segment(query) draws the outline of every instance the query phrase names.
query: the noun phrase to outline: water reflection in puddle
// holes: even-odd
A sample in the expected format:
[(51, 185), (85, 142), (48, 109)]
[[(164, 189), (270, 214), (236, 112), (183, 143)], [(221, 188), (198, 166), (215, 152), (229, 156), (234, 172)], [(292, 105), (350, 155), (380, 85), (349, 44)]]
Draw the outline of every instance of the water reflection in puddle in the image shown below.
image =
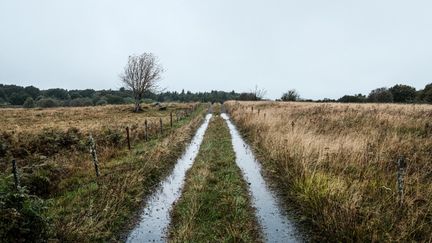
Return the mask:
[(258, 220), (262, 227), (265, 239), (269, 242), (302, 242), (294, 225), (282, 212), (273, 193), (266, 184), (261, 174), (261, 168), (259, 163), (254, 156), (249, 146), (244, 141), (236, 128), (229, 119), (229, 117), (225, 114), (220, 115), (226, 120), (232, 137), (232, 141), (236, 156), (236, 162), (243, 173), (244, 178), (249, 185), (250, 193), (251, 191), (253, 205), (256, 209), (257, 216)]
[(154, 193), (149, 199), (144, 209), (140, 218), (140, 222), (128, 237), (127, 242), (161, 242), (166, 241), (165, 234), (166, 229), (170, 222), (170, 210), (173, 204), (180, 196), (185, 177), (186, 172), (192, 165), (194, 160), (197, 155), (212, 114), (208, 114), (205, 119), (204, 123), (200, 127), (193, 138), (191, 143), (187, 148), (185, 152), (177, 162), (173, 170), (172, 174), (165, 179)]

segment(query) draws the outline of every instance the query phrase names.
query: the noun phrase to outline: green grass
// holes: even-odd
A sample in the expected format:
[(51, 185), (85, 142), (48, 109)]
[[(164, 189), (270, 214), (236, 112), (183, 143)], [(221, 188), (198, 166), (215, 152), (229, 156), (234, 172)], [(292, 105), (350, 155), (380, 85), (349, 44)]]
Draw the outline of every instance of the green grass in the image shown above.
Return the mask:
[(100, 166), (101, 177), (95, 178), (93, 167), (89, 165), (87, 171), (78, 171), (62, 181), (60, 191), (56, 196), (49, 199), (48, 216), (52, 219), (53, 239), (68, 242), (94, 242), (121, 241), (121, 237), (133, 223), (145, 197), (149, 195), (157, 184), (173, 167), (176, 160), (182, 153), (186, 144), (190, 140), (203, 118), (204, 106), (200, 106), (192, 115), (174, 123), (172, 128), (166, 127), (163, 136), (156, 136), (147, 142), (142, 141), (133, 145), (132, 151), (123, 148), (114, 158), (107, 161), (101, 161)]
[(188, 172), (186, 184), (181, 197), (172, 212), (172, 223), (169, 231), (170, 241), (177, 242), (256, 242), (261, 240), (253, 209), (250, 204), (248, 192), (245, 182), (242, 178), (241, 172), (235, 163), (235, 157), (228, 128), (225, 122), (220, 116), (216, 115), (210, 122), (198, 155), (192, 167)]
[[(132, 150), (128, 151), (123, 145), (121, 148), (99, 147), (100, 171), (100, 177), (96, 178), (90, 155), (87, 151), (79, 154), (67, 153), (60, 153), (55, 156), (56, 163), (43, 164), (30, 172), (47, 178), (49, 182), (53, 185), (53, 178), (57, 180), (55, 191), (51, 191), (43, 200), (47, 206), (43, 216), (49, 220), (49, 239), (53, 241), (68, 242), (115, 242), (122, 241), (122, 237), (133, 224), (145, 197), (151, 194), (158, 182), (167, 175), (202, 121), (206, 106), (201, 104), (192, 114), (178, 121), (174, 120), (173, 129), (165, 122), (163, 135), (151, 136), (149, 141), (137, 140), (132, 145)], [(0, 175), (0, 188), (11, 183), (12, 177), (9, 173)], [(22, 168), (22, 185), (27, 187), (28, 180), (24, 180), (24, 175), (29, 176), (29, 169)], [(114, 154), (113, 149), (117, 150)], [(56, 175), (52, 175), (55, 171)]]

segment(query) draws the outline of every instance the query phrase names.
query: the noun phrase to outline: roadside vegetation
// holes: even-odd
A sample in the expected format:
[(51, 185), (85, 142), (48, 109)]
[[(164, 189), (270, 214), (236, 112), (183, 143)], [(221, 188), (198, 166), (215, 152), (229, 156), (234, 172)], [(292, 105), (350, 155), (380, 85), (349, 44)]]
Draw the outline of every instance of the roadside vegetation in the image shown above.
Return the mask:
[(240, 171), (235, 162), (235, 155), (232, 145), (229, 130), (225, 122), (219, 115), (215, 115), (210, 122), (198, 155), (192, 167), (187, 174), (187, 180), (180, 199), (173, 208), (171, 226), (169, 232), (169, 239), (173, 242), (260, 242), (259, 230), (249, 198), (247, 187)]
[[(256, 151), (266, 173), (283, 196), (288, 210), (292, 210), (298, 214), (298, 219), (312, 230), (311, 237), (315, 241), (360, 242), (403, 242), (416, 241), (427, 242), (432, 240), (432, 203), (430, 199), (432, 192), (432, 122), (432, 107), (427, 105), (359, 104), (327, 104), (282, 102), (242, 102), (230, 101), (225, 104), (234, 121)], [(397, 165), (402, 158), (406, 166)]]
[[(132, 113), (131, 106), (117, 106), (74, 108), (63, 108), (43, 110), (4, 109), (0, 123), (0, 190), (0, 237), (12, 241), (36, 241), (57, 240), (71, 242), (79, 242), (120, 240), (123, 231), (131, 227), (145, 197), (151, 193), (155, 185), (168, 173), (202, 121), (206, 105), (173, 103), (160, 106), (143, 106), (144, 111), (140, 113)], [(89, 149), (88, 141), (89, 133), (94, 137), (99, 161), (100, 176), (96, 177)], [(14, 189), (11, 159), (17, 159), (21, 188)], [(130, 138), (132, 149), (128, 151), (125, 130), (126, 126), (130, 128)], [(144, 121), (148, 120), (148, 141), (145, 141)], [(170, 112), (173, 112), (173, 127), (170, 128)], [(163, 134), (160, 133), (160, 118), (163, 122)]]

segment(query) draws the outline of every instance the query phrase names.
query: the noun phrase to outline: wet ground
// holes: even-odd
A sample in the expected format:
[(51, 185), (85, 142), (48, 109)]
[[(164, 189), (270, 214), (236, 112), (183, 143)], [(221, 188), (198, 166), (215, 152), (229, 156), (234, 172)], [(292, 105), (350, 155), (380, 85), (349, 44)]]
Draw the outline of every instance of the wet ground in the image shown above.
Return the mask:
[[(266, 183), (261, 173), (261, 166), (254, 156), (250, 148), (244, 141), (236, 128), (227, 115), (225, 113), (221, 114), (227, 123), (230, 130), (234, 150), (236, 154), (236, 163), (241, 170), (245, 180), (248, 183), (253, 205), (256, 210), (257, 219), (262, 229), (264, 238), (268, 242), (299, 242), (303, 241), (296, 229), (292, 221), (289, 220), (281, 208), (275, 195)], [(127, 242), (162, 242), (166, 241), (166, 231), (170, 223), (170, 211), (173, 204), (179, 199), (185, 179), (186, 173), (191, 167), (198, 153), (210, 120), (212, 115), (208, 113), (204, 122), (197, 131), (191, 143), (184, 154), (177, 162), (173, 171), (160, 185), (146, 204), (141, 216), (140, 221), (128, 237)]]
[(293, 223), (284, 214), (279, 204), (275, 195), (266, 183), (261, 173), (261, 166), (254, 156), (249, 146), (245, 142), (234, 125), (226, 114), (221, 115), (226, 121), (231, 133), (234, 150), (236, 154), (236, 162), (243, 174), (245, 180), (249, 185), (249, 189), (252, 197), (253, 207), (255, 207), (258, 221), (261, 225), (265, 239), (269, 242), (299, 242), (303, 241), (297, 236), (299, 235)]
[(135, 227), (129, 236), (126, 242), (162, 242), (166, 241), (166, 230), (170, 222), (170, 211), (174, 202), (180, 197), (181, 191), (187, 170), (191, 167), (197, 155), (212, 114), (208, 114), (205, 119), (204, 123), (200, 126), (193, 138), (191, 143), (187, 148), (185, 152), (177, 162), (171, 174), (163, 181), (161, 183), (157, 190), (149, 199), (141, 215), (139, 224)]

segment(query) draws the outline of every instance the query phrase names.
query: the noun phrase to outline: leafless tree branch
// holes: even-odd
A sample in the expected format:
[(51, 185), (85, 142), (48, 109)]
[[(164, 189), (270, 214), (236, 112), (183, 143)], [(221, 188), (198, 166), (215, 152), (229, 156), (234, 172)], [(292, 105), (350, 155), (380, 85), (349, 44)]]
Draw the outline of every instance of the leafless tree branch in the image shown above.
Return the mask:
[(135, 102), (135, 112), (141, 111), (140, 102), (143, 97), (145, 93), (149, 91), (154, 92), (158, 89), (158, 82), (161, 78), (162, 71), (164, 71), (162, 67), (158, 62), (157, 58), (151, 53), (144, 53), (141, 55), (135, 55), (129, 56), (128, 62), (124, 69), (124, 72), (120, 76), (122, 82), (123, 82), (127, 89), (129, 89), (133, 91)]

